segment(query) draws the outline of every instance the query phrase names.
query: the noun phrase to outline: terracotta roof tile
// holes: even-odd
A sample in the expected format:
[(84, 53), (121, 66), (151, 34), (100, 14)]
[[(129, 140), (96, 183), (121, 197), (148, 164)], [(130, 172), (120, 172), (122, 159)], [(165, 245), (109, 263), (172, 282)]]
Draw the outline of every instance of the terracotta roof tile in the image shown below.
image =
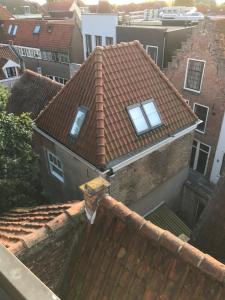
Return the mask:
[(0, 215), (0, 243), (1, 243), (15, 253), (22, 250), (25, 247), (30, 247), (41, 240), (48, 238), (48, 230), (55, 231), (59, 227), (65, 226), (66, 221), (69, 217), (73, 218), (72, 217), (80, 212), (84, 202), (77, 201), (64, 204), (57, 204), (45, 205), (29, 208), (19, 208), (11, 210)]
[(0, 6), (0, 20), (7, 20), (14, 19), (14, 18), (8, 10), (1, 5)]
[[(37, 126), (45, 132), (93, 164), (99, 167), (103, 167), (115, 159), (133, 151), (137, 151), (193, 124), (196, 122), (196, 117), (183, 100), (181, 96), (147, 54), (138, 42), (124, 43), (115, 46), (97, 47), (75, 75), (65, 86), (61, 91), (39, 116), (37, 120)], [(153, 98), (160, 112), (163, 122), (163, 126), (137, 137), (126, 110), (127, 106), (146, 100)], [(88, 115), (79, 135), (75, 141), (69, 140), (69, 132), (73, 122), (77, 109), (81, 105), (88, 107)]]
[(75, 251), (76, 259), (72, 258), (66, 279), (67, 288), (63, 296), (64, 300), (81, 299), (85, 300), (94, 299), (102, 300), (109, 299), (148, 300), (152, 299), (183, 300), (187, 299), (200, 300), (222, 300), (225, 292), (225, 266), (211, 257), (177, 238), (172, 234), (154, 225), (111, 197), (107, 195), (100, 203), (94, 225), (87, 225), (80, 238)]
[(7, 110), (9, 113), (13, 113), (18, 115), (24, 112), (30, 112), (32, 119), (36, 118), (40, 111), (44, 109), (44, 108), (49, 102), (61, 89), (63, 85), (59, 83), (37, 73), (33, 72), (29, 70), (25, 70), (22, 76), (15, 84), (12, 89), (7, 106)]
[[(33, 19), (31, 20), (26, 19), (22, 20), (16, 20), (4, 21), (3, 26), (3, 39), (5, 43), (12, 41), (14, 45), (18, 45), (30, 47), (34, 47), (43, 49), (56, 50), (61, 51), (68, 52), (68, 50), (71, 46), (74, 24), (67, 22), (53, 22), (45, 20), (37, 20)], [(8, 35), (8, 28), (11, 24), (18, 25), (17, 31), (15, 36)], [(41, 26), (39, 34), (33, 34), (33, 31), (36, 24)], [(51, 31), (48, 30), (49, 25), (51, 25)]]
[(47, 4), (47, 10), (48, 12), (65, 11), (70, 11), (72, 4), (73, 6), (74, 0), (70, 0), (69, 2), (68, 0), (66, 1), (52, 2)]

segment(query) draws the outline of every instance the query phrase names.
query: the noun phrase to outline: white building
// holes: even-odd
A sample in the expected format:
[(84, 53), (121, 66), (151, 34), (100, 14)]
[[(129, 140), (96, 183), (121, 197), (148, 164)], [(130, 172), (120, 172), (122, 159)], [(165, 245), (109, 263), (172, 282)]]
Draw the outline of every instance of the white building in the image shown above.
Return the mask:
[(82, 28), (83, 42), (84, 58), (86, 59), (89, 55), (95, 48), (97, 46), (103, 46), (112, 44), (116, 44), (116, 27), (118, 24), (118, 17), (116, 14), (92, 13), (88, 13), (86, 14), (82, 14)]

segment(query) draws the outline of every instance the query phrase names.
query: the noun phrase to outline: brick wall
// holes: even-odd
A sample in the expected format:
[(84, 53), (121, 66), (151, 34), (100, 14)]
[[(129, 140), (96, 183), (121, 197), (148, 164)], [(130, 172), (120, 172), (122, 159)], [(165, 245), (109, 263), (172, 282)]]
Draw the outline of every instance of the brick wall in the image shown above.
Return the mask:
[[(188, 165), (191, 151), (192, 138), (192, 134), (189, 134), (162, 148), (129, 165), (116, 173), (116, 174), (111, 180), (111, 186), (110, 193), (114, 198), (122, 201), (129, 205), (145, 196), (179, 173), (183, 169)], [(173, 186), (172, 185), (169, 192), (168, 188), (164, 201), (166, 201), (170, 198), (170, 194), (173, 190)]]
[[(177, 55), (169, 65), (165, 72), (167, 76), (179, 91), (180, 91), (184, 98), (189, 100), (192, 109), (195, 102), (209, 107), (209, 111), (205, 134), (203, 134), (196, 132), (194, 137), (198, 140), (211, 146), (211, 149), (206, 176), (209, 179), (214, 158), (223, 116), (225, 108), (224, 94), (225, 90), (225, 71), (223, 59), (220, 59), (220, 49), (216, 46), (218, 37), (215, 32), (214, 23), (206, 22), (208, 23), (203, 23), (193, 30), (191, 37), (183, 44), (182, 49), (177, 51)], [(183, 88), (184, 84), (186, 68), (188, 58), (200, 59), (206, 61), (202, 87), (200, 94), (184, 90)]]

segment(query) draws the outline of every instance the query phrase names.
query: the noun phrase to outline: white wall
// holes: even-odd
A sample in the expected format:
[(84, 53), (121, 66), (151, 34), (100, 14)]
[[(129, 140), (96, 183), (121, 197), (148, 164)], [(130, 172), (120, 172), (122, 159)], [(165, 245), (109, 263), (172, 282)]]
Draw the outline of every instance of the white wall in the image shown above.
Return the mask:
[(225, 113), (224, 115), (222, 124), (219, 138), (218, 142), (215, 156), (211, 173), (210, 181), (214, 183), (215, 184), (217, 183), (220, 177), (220, 171), (224, 153), (225, 155)]
[(105, 43), (105, 37), (112, 37), (113, 39), (113, 44), (116, 44), (116, 27), (118, 23), (118, 17), (117, 15), (109, 14), (82, 14), (82, 27), (83, 43), (84, 57), (86, 60), (86, 42), (85, 35), (88, 34), (92, 36), (92, 50), (94, 50), (95, 46), (95, 36), (102, 36), (102, 44), (104, 47)]

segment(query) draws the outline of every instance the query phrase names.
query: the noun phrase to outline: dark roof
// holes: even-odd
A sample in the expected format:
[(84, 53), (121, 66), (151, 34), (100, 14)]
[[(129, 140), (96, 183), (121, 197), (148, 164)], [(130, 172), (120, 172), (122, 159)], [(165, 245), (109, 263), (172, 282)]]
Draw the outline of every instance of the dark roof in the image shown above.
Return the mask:
[(51, 2), (47, 4), (47, 11), (50, 12), (56, 12), (61, 11), (59, 12), (66, 11), (70, 11), (71, 7), (75, 1), (76, 0), (68, 0), (70, 1), (66, 0), (68, 1)]
[(200, 249), (212, 255), (217, 259), (224, 263), (225, 263), (225, 202), (225, 174), (221, 178), (218, 184), (217, 190), (214, 197), (210, 200), (202, 214), (198, 223), (193, 233), (192, 238), (192, 243)]
[(11, 60), (18, 64), (20, 64), (19, 58), (18, 57), (12, 49), (8, 46), (0, 46), (0, 80), (3, 80), (7, 78), (5, 74), (2, 69), (2, 67), (9, 61), (7, 60)]
[(14, 18), (8, 10), (1, 5), (0, 6), (0, 20), (5, 20), (14, 19)]
[(96, 219), (93, 225), (87, 225), (85, 230), (80, 237), (79, 242), (74, 251), (65, 282), (65, 294), (61, 297), (65, 300), (78, 299), (86, 300), (93, 299), (137, 300), (152, 299), (208, 300), (224, 299), (225, 295), (224, 277), (225, 273), (225, 266), (206, 254), (201, 252), (187, 243), (183, 242), (167, 231), (163, 230), (144, 219), (119, 202), (108, 196), (103, 199), (98, 210)]
[[(160, 140), (195, 123), (197, 119), (193, 112), (183, 100), (181, 96), (155, 64), (139, 43), (137, 41), (129, 43), (122, 43), (115, 46), (97, 47), (75, 75), (64, 87), (51, 103), (39, 116), (37, 120), (37, 126), (45, 132), (96, 166), (104, 167), (108, 163), (117, 158), (155, 143)], [(153, 98), (160, 112), (164, 125), (138, 137), (132, 125), (126, 109), (128, 105), (137, 104), (138, 102)], [(80, 133), (76, 140), (71, 142), (69, 138), (69, 132), (73, 122), (78, 106), (84, 106), (88, 108), (88, 115)]]
[[(71, 46), (74, 24), (63, 22), (65, 23), (59, 22), (60, 23), (43, 20), (39, 20), (31, 19), (33, 20), (26, 19), (21, 20), (16, 20), (4, 21), (3, 32), (3, 39), (5, 43), (12, 41), (14, 45), (18, 45), (30, 47), (35, 47), (43, 49), (49, 49), (51, 50), (66, 51), (66, 53)], [(8, 35), (8, 29), (11, 24), (18, 25), (17, 31), (15, 36)], [(33, 34), (33, 32), (35, 25), (41, 25), (40, 32), (37, 34)], [(49, 26), (51, 26), (51, 31), (48, 30)]]
[(64, 223), (64, 217), (65, 212), (72, 215), (79, 212), (81, 207), (81, 202), (71, 202), (73, 203), (59, 204), (52, 204), (39, 206), (28, 208), (20, 208), (14, 209), (0, 215), (0, 243), (1, 243), (10, 250), (15, 253), (21, 250), (29, 240), (34, 246), (42, 233), (44, 238), (48, 234), (43, 231), (48, 224), (49, 228), (55, 224), (61, 224), (62, 227)]
[(29, 70), (25, 70), (22, 76), (14, 85), (11, 91), (7, 107), (7, 111), (14, 114), (18, 115), (24, 112), (30, 112), (32, 119), (36, 118), (40, 111), (44, 109), (44, 108), (49, 102), (61, 89), (63, 85), (37, 73), (33, 72)]

